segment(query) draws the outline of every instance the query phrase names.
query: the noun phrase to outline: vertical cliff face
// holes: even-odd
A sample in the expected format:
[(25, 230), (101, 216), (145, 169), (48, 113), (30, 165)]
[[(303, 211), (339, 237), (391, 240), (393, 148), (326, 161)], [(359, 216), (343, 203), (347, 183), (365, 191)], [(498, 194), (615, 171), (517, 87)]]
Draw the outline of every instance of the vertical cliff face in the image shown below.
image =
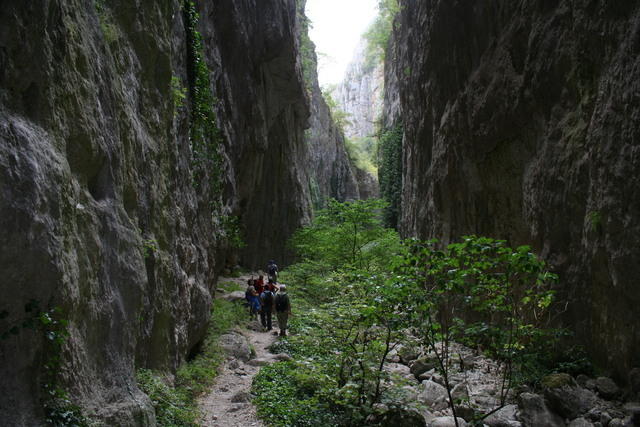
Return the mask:
[(242, 264), (250, 268), (264, 267), (268, 259), (272, 258), (285, 265), (290, 255), (286, 248), (286, 240), (300, 225), (308, 221), (311, 212), (308, 174), (306, 164), (308, 149), (304, 141), (304, 129), (308, 126), (309, 108), (304, 86), (299, 55), (298, 26), (295, 0), (277, 2), (221, 1), (203, 2), (203, 34), (215, 79), (215, 93), (219, 100), (219, 109), (231, 164), (234, 181), (227, 189), (228, 196), (232, 201), (232, 212), (240, 217), (247, 246), (242, 252)]
[(301, 54), (306, 90), (309, 98), (310, 108), (309, 128), (305, 131), (305, 139), (308, 151), (309, 188), (315, 208), (322, 208), (331, 197), (340, 201), (359, 199), (360, 195), (354, 169), (346, 152), (344, 136), (340, 128), (336, 125), (319, 86), (317, 71), (317, 56), (315, 50), (315, 46), (309, 37), (307, 19), (304, 13), (306, 0), (298, 0), (298, 15), (301, 22), (300, 34)]
[(640, 6), (634, 2), (578, 1), (532, 1), (467, 3), (435, 0), (403, 3), (394, 37), (396, 51), (391, 78), (397, 80), (401, 114), (404, 124), (403, 234), (452, 240), (470, 232), (507, 239), (513, 244), (532, 244), (561, 275), (559, 300), (568, 303), (564, 318), (600, 364), (620, 374), (638, 362), (640, 335), (637, 308), (640, 304), (638, 251), (640, 203)]
[[(0, 321), (2, 333), (28, 315), (23, 308), (33, 298), (42, 308), (59, 306), (70, 335), (62, 348), (62, 384), (85, 411), (108, 425), (141, 425), (154, 423), (151, 401), (137, 389), (134, 373), (140, 367), (174, 370), (203, 335), (209, 318), (214, 277), (224, 261), (224, 231), (219, 224), (222, 213), (240, 215), (249, 245), (243, 254), (248, 265), (260, 264), (269, 256), (285, 258), (285, 239), (310, 213), (303, 135), (308, 113), (297, 54), (295, 1), (261, 2), (221, 0), (203, 3), (198, 24), (214, 94), (219, 100), (215, 107), (222, 138), (217, 167), (195, 175), (194, 141), (190, 140), (194, 105), (187, 88), (193, 85), (193, 59), (186, 55), (195, 35), (185, 28), (185, 2), (71, 1), (35, 2), (7, 1), (0, 11), (0, 265), (2, 269), (0, 311), (9, 315)], [(18, 327), (17, 334), (0, 340), (0, 419), (8, 425), (38, 425), (43, 415), (40, 403), (43, 364), (48, 360), (42, 332)], [(207, 182), (216, 175), (224, 191), (223, 197)]]
[(382, 109), (382, 105), (384, 90), (384, 62), (374, 54), (367, 55), (367, 39), (362, 39), (355, 52), (353, 58), (346, 71), (344, 79), (337, 87), (335, 92), (336, 100), (341, 107), (349, 116), (349, 122), (345, 127), (345, 135), (349, 138), (360, 138), (373, 136), (376, 132), (375, 122), (379, 119)]

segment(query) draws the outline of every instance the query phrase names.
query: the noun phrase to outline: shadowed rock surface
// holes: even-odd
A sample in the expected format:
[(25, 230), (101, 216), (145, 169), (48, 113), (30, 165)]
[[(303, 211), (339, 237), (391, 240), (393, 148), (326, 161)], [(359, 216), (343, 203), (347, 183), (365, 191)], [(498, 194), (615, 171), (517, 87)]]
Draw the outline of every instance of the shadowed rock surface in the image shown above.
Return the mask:
[[(314, 43), (309, 39), (307, 26), (303, 24), (300, 35), (301, 41), (304, 45), (302, 52), (306, 88), (310, 103), (310, 113), (309, 128), (305, 132), (305, 138), (309, 151), (309, 187), (314, 207), (319, 208), (324, 207), (329, 199), (333, 198), (339, 201), (354, 200), (360, 198), (358, 183), (356, 176), (357, 169), (351, 162), (345, 148), (344, 136), (339, 128), (335, 123), (319, 86), (317, 71), (317, 57)], [(304, 9), (307, 1), (298, 0), (298, 15), (304, 20)]]
[(508, 239), (512, 245), (531, 244), (560, 275), (559, 306), (567, 305), (563, 318), (601, 367), (614, 371), (620, 379), (636, 363), (640, 347), (640, 326), (636, 310), (640, 303), (638, 250), (640, 201), (640, 6), (637, 2), (581, 1), (493, 1), (474, 3), (429, 0), (403, 3), (392, 41), (387, 73), (386, 122), (393, 122), (401, 116), (404, 123), (404, 175), (401, 228), (404, 236), (433, 237), (449, 242), (469, 233)]
[[(70, 336), (63, 347), (63, 384), (83, 409), (107, 425), (154, 425), (152, 402), (137, 388), (134, 372), (140, 368), (174, 370), (203, 337), (209, 319), (214, 277), (224, 264), (219, 212), (239, 215), (251, 243), (242, 253), (246, 265), (262, 264), (267, 256), (286, 260), (285, 242), (290, 233), (309, 218), (310, 206), (306, 170), (307, 153), (302, 138), (308, 115), (297, 50), (295, 2), (203, 1), (199, 26), (215, 95), (219, 101), (215, 108), (224, 139), (219, 172), (224, 190), (223, 197), (211, 193), (206, 184), (193, 185), (191, 144), (189, 140), (190, 102), (180, 107), (176, 92), (189, 81), (186, 34), (182, 2), (82, 2), (72, 0), (35, 2), (7, 1), (0, 11), (0, 218), (1, 311), (9, 311), (8, 322), (18, 321), (28, 300), (36, 298), (42, 308), (58, 306), (69, 323)], [(42, 365), (45, 361), (42, 334), (22, 328), (16, 336), (0, 341), (0, 418), (5, 425), (39, 425), (43, 415), (39, 400)]]

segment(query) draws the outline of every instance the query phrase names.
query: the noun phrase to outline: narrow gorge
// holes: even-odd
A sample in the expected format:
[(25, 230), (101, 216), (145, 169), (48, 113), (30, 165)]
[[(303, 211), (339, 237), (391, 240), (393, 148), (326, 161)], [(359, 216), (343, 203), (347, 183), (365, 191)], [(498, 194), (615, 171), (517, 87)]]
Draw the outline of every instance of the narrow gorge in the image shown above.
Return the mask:
[[(247, 347), (247, 359), (261, 360), (244, 381), (247, 409), (265, 425), (550, 426), (640, 426), (640, 12), (639, 2), (599, 0), (519, 0), (515, 1), (377, 0), (378, 16), (364, 34), (341, 83), (331, 88), (319, 85), (319, 55), (310, 33), (315, 23), (305, 14), (312, 0), (182, 0), (150, 1), (98, 0), (6, 0), (0, 8), (0, 368), (0, 426), (87, 426), (219, 425), (225, 414), (209, 414), (192, 423), (161, 422), (158, 399), (140, 384), (140, 373), (153, 372), (168, 387), (179, 387), (179, 371), (203, 355), (224, 334), (242, 335), (247, 326), (244, 285), (275, 258), (293, 301), (290, 336), (258, 338), (263, 356)], [(481, 305), (496, 311), (479, 314), (465, 306), (476, 294), (457, 295), (461, 286), (491, 287)], [(540, 362), (548, 348), (535, 347), (545, 332), (554, 335), (553, 350), (575, 358)], [(228, 383), (188, 392), (215, 409), (215, 393)], [(512, 283), (522, 284), (533, 283), (504, 314)], [(496, 350), (498, 332), (509, 320), (511, 342)], [(461, 333), (447, 322), (476, 322)], [(252, 338), (264, 333), (258, 320), (251, 320)], [(437, 351), (453, 337), (444, 363)], [(225, 367), (238, 361), (215, 353)], [(539, 359), (515, 359), (525, 349)], [(531, 334), (516, 343), (517, 327)], [(480, 253), (496, 256), (473, 265)], [(537, 378), (525, 370), (535, 365)]]

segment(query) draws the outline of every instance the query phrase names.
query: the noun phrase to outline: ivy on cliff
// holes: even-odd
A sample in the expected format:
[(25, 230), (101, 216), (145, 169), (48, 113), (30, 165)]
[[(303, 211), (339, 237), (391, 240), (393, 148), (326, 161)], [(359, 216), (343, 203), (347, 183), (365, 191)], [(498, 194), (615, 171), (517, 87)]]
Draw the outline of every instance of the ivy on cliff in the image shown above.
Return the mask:
[(403, 132), (401, 124), (395, 127), (383, 130), (380, 135), (379, 146), (379, 165), (378, 174), (381, 198), (390, 203), (384, 212), (384, 222), (387, 227), (398, 228), (400, 215), (402, 186), (402, 144)]
[(221, 170), (222, 158), (219, 151), (221, 137), (216, 122), (216, 117), (212, 107), (218, 102), (212, 93), (209, 69), (204, 58), (204, 51), (202, 37), (198, 29), (199, 14), (194, 1), (185, 0), (184, 5), (184, 13), (187, 41), (187, 58), (188, 90), (191, 107), (191, 115), (190, 138), (192, 153), (192, 159), (193, 181), (194, 187), (199, 188), (208, 176), (209, 182), (209, 190), (214, 194), (219, 194), (221, 185)]
[(400, 8), (397, 0), (379, 0), (378, 5), (378, 14), (375, 20), (368, 29), (364, 36), (367, 42), (365, 54), (365, 62), (364, 69), (372, 70), (377, 63), (384, 62), (386, 49), (393, 27), (393, 21)]

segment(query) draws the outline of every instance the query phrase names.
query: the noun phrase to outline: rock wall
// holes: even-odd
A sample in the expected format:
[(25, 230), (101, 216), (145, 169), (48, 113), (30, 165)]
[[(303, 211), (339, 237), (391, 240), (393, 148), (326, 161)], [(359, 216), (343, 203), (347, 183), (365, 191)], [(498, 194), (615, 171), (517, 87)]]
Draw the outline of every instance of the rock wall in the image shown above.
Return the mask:
[(375, 124), (382, 112), (384, 91), (384, 62), (375, 56), (367, 58), (367, 41), (363, 37), (357, 47), (352, 60), (347, 69), (343, 81), (336, 87), (335, 94), (336, 100), (340, 106), (349, 116), (349, 123), (345, 127), (345, 134), (347, 138), (360, 138), (373, 136), (376, 132)]
[[(221, 197), (203, 182), (193, 183), (193, 155), (189, 138), (191, 102), (183, 99), (188, 82), (187, 34), (182, 1), (154, 2), (109, 1), (83, 2), (76, 0), (31, 2), (9, 0), (0, 9), (0, 215), (1, 311), (9, 315), (0, 321), (0, 334), (23, 319), (27, 302), (36, 298), (42, 308), (60, 307), (70, 335), (62, 348), (62, 384), (84, 411), (106, 425), (154, 425), (152, 402), (136, 387), (135, 370), (143, 367), (173, 371), (204, 335), (209, 317), (216, 270), (222, 269), (225, 255), (220, 213), (240, 215), (249, 245), (242, 254), (247, 266), (261, 265), (268, 258), (286, 259), (285, 240), (295, 227), (307, 220), (310, 209), (302, 133), (308, 116), (297, 53), (295, 3), (291, 0), (261, 2), (221, 0), (200, 4), (200, 30), (211, 75), (222, 139), (220, 170), (209, 170), (206, 175), (219, 174), (225, 194)], [(43, 415), (41, 404), (42, 366), (47, 359), (42, 332), (19, 328), (17, 334), (0, 340), (0, 419), (7, 425), (40, 425)]]
[(640, 6), (637, 2), (586, 1), (488, 1), (471, 4), (461, 1), (432, 0), (402, 3), (395, 37), (396, 55), (389, 65), (398, 84), (400, 111), (404, 124), (404, 172), (402, 229), (404, 236), (437, 237), (447, 242), (469, 233), (508, 239), (512, 245), (530, 244), (560, 273), (559, 306), (566, 308), (562, 319), (576, 331), (576, 336), (601, 366), (616, 373), (620, 379), (631, 366), (640, 366), (640, 318), (637, 314), (640, 301), (639, 275), (640, 203)]
[(276, 259), (280, 265), (286, 265), (291, 256), (286, 246), (287, 238), (301, 225), (309, 221), (311, 206), (307, 165), (308, 148), (304, 140), (304, 129), (308, 127), (309, 105), (302, 76), (295, 0), (273, 0), (264, 2), (220, 0), (212, 2), (203, 2), (202, 16), (206, 18), (203, 34), (214, 73), (220, 114), (224, 119), (223, 127), (235, 181), (227, 190), (228, 198), (233, 199), (232, 212), (240, 217), (247, 246), (241, 251), (241, 264), (250, 268), (265, 268), (268, 259)]
[(310, 104), (310, 114), (309, 127), (305, 133), (305, 138), (308, 148), (309, 187), (315, 209), (324, 207), (327, 201), (332, 198), (341, 201), (358, 199), (360, 195), (357, 180), (354, 172), (355, 168), (351, 163), (345, 147), (344, 135), (335, 123), (319, 86), (317, 71), (317, 56), (315, 50), (315, 46), (308, 36), (308, 26), (304, 12), (306, 0), (298, 0), (298, 14), (303, 25), (300, 31), (300, 41), (303, 46), (302, 54), (305, 82)]

